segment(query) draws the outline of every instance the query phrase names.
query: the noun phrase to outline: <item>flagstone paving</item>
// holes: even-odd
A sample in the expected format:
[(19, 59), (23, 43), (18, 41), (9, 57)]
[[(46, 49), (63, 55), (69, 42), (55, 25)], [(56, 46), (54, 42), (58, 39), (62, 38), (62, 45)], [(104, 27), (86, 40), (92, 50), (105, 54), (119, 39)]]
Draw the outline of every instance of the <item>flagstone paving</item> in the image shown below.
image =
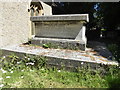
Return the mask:
[(118, 62), (107, 59), (109, 58), (104, 57), (101, 55), (99, 55), (99, 52), (95, 51), (93, 50), (95, 49), (89, 48), (88, 47), (86, 51), (76, 50), (59, 49), (53, 49), (49, 48), (45, 49), (45, 48), (39, 46), (23, 45), (15, 45), (13, 46), (9, 46), (1, 49), (15, 52), (25, 53), (29, 54), (40, 55), (48, 57), (60, 58), (61, 59), (67, 60), (67, 59), (75, 61), (86, 62), (95, 63), (99, 63), (107, 65), (118, 65)]

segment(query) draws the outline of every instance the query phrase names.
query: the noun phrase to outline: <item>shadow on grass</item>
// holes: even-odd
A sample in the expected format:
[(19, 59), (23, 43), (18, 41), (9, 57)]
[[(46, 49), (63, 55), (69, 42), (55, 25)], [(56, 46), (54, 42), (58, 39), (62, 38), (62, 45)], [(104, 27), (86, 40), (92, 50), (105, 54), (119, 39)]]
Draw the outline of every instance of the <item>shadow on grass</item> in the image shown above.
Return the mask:
[(112, 79), (110, 79), (108, 80), (108, 84), (110, 89), (115, 88), (119, 88), (120, 90), (120, 77)]
[(106, 78), (109, 88), (111, 89), (115, 88), (119, 88), (119, 89), (116, 90), (120, 90), (120, 71), (120, 67), (119, 69), (120, 66), (118, 66), (116, 67), (109, 67), (109, 71), (107, 75), (106, 74), (107, 78), (107, 80)]

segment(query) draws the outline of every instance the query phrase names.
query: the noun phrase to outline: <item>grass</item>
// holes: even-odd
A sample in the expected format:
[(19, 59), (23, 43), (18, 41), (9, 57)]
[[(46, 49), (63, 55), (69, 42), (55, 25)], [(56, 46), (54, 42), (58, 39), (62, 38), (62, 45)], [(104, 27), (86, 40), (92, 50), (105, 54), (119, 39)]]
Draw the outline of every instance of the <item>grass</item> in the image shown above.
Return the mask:
[[(55, 68), (49, 68), (45, 67), (45, 58), (41, 57), (32, 57), (28, 56), (22, 59), (19, 59), (17, 56), (8, 56), (0, 59), (4, 63), (2, 69), (1, 68), (2, 74), (2, 76), (0, 80), (2, 81), (0, 85), (3, 88), (110, 88), (115, 87), (120, 88), (120, 75), (119, 68), (117, 67), (111, 67), (106, 70), (106, 73), (102, 73), (98, 70), (95, 70), (94, 72), (90, 69), (78, 69), (78, 71), (76, 72), (71, 72), (63, 70), (59, 70)], [(38, 64), (36, 68), (33, 64), (30, 63), (31, 62), (38, 62), (39, 60), (40, 64), (39, 66)], [(11, 60), (13, 62), (5, 63), (7, 59)], [(23, 61), (18, 63), (15, 63), (19, 61), (19, 60)], [(8, 57), (10, 58), (7, 58)], [(40, 62), (41, 61), (43, 62)], [(28, 64), (29, 63), (29, 66)], [(8, 65), (5, 65), (6, 64)], [(8, 66), (10, 67), (7, 67)]]
[[(34, 69), (27, 68), (20, 71), (13, 70), (13, 73), (8, 72), (3, 74), (3, 80), (4, 88), (107, 88), (115, 86), (118, 87), (120, 83), (119, 84), (120, 77), (119, 79), (117, 75), (112, 75), (106, 76), (108, 75), (102, 76), (98, 75), (100, 74), (91, 75), (90, 73), (70, 72), (62, 70), (61, 71), (56, 69), (56, 70), (42, 68), (38, 70), (34, 68)], [(9, 76), (10, 76), (10, 78), (6, 78)]]

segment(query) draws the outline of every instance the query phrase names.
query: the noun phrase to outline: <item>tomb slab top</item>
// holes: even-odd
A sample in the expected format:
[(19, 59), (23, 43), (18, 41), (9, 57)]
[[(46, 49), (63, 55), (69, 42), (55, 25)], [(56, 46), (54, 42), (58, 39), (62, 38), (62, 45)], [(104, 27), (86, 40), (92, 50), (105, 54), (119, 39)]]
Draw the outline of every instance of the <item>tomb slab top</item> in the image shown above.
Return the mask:
[(71, 21), (69, 20), (74, 21), (84, 21), (89, 22), (89, 18), (88, 14), (68, 14), (64, 15), (56, 15), (42, 16), (33, 16), (29, 19), (34, 22), (41, 21)]

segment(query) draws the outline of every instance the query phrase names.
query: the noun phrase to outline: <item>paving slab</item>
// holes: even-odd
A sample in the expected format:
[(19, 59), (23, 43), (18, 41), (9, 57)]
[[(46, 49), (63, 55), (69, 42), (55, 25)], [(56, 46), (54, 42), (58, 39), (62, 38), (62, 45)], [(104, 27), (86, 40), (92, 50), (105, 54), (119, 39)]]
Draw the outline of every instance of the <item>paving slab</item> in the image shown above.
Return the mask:
[(88, 44), (90, 48), (94, 49), (94, 51), (98, 52), (99, 55), (104, 57), (110, 60), (112, 60), (113, 56), (112, 54), (108, 49), (105, 43), (96, 41), (88, 41)]
[(92, 48), (87, 48), (87, 50), (86, 51), (74, 50), (58, 49), (52, 49), (48, 48), (46, 49), (42, 47), (38, 46), (22, 45), (12, 45), (14, 46), (10, 46), (2, 48), (2, 51), (7, 51), (19, 53), (25, 53), (27, 54), (38, 55), (47, 57), (52, 60), (50, 61), (55, 64), (58, 63), (56, 64), (60, 64), (59, 61), (62, 60), (63, 60), (66, 64), (68, 60), (69, 61), (73, 64), (75, 65), (79, 66), (79, 64), (77, 65), (77, 63), (76, 64), (73, 62), (77, 62), (81, 63), (81, 64), (86, 63), (98, 64), (107, 65), (117, 65), (118, 67), (119, 63), (115, 61), (109, 60), (106, 58), (102, 56), (97, 55), (97, 51), (96, 53)]

